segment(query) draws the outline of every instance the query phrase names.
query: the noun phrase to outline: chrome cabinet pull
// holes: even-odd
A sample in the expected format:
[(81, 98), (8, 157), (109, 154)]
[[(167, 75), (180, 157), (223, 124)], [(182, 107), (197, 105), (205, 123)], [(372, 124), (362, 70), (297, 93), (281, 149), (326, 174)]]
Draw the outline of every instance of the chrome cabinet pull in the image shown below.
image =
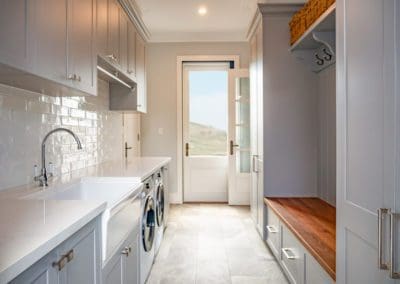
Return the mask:
[(378, 211), (378, 263), (379, 269), (383, 270), (387, 270), (389, 267), (389, 265), (388, 264), (383, 262), (383, 227), (382, 223), (384, 218), (384, 215), (389, 214), (390, 214), (390, 209), (384, 208), (379, 208)]
[(272, 234), (278, 233), (278, 231), (275, 227), (271, 225), (267, 225), (266, 227), (269, 233), (274, 233)]
[(117, 61), (117, 57), (113, 54), (109, 54), (111, 55), (107, 55), (106, 57), (111, 59), (115, 61)]
[(76, 81), (80, 82), (81, 80), (81, 76), (80, 76), (76, 74), (71, 74), (68, 76), (68, 80), (75, 81)]
[(66, 256), (64, 255), (63, 255), (60, 260), (56, 261), (58, 262), (53, 262), (52, 267), (53, 265), (53, 267), (58, 269), (58, 271), (60, 271), (64, 268), (68, 261)]
[[(290, 248), (283, 248), (281, 249), (285, 257), (290, 260), (293, 260), (297, 258), (296, 256)], [(292, 254), (290, 255), (289, 256), (289, 251)]]
[(131, 249), (127, 247), (126, 247), (122, 250), (121, 254), (126, 255), (124, 256), (128, 257), (130, 252), (131, 252)]
[(400, 273), (395, 271), (395, 252), (394, 254), (395, 248), (395, 225), (396, 217), (400, 215), (399, 213), (390, 212), (390, 210), (389, 209), (390, 225), (390, 258), (389, 273), (391, 278), (394, 279), (400, 279)]
[(252, 169), (254, 173), (258, 173), (258, 169), (256, 165), (257, 164), (256, 161), (258, 159), (258, 155), (253, 155), (252, 164)]
[(73, 260), (74, 256), (74, 250), (72, 249), (64, 256), (68, 259), (67, 260), (68, 263)]

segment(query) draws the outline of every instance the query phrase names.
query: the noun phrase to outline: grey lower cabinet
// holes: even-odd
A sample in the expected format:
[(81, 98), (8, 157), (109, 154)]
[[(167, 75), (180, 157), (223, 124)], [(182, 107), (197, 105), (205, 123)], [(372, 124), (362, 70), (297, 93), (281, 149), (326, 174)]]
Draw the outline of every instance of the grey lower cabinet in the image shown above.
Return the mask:
[(110, 258), (106, 263), (103, 268), (103, 280), (102, 284), (135, 284), (139, 283), (139, 262), (138, 229), (132, 231), (126, 239)]
[(308, 251), (304, 247), (291, 231), (282, 223), (277, 215), (266, 205), (267, 216), (266, 221), (266, 241), (271, 250), (281, 267), (290, 283), (297, 284), (333, 284), (335, 282)]
[(34, 264), (24, 272), (11, 281), (11, 284), (100, 284), (101, 264), (100, 225), (99, 219), (95, 219), (65, 241), (41, 259)]

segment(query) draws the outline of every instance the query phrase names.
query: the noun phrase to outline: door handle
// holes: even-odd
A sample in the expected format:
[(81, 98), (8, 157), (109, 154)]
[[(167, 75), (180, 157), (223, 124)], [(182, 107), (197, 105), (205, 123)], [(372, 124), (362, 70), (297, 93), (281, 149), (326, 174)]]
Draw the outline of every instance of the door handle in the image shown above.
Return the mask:
[(239, 147), (239, 145), (238, 144), (234, 144), (234, 143), (231, 139), (230, 144), (230, 155), (233, 155), (234, 153), (234, 149), (235, 147)]
[(189, 143), (185, 143), (185, 154), (188, 158), (189, 154)]
[(125, 158), (129, 157), (128, 156), (128, 150), (132, 149), (132, 147), (128, 147), (128, 145), (126, 141), (125, 143)]
[(252, 169), (254, 173), (258, 173), (258, 169), (256, 165), (257, 165), (256, 160), (258, 159), (258, 155), (253, 155), (252, 164)]
[(390, 258), (389, 273), (391, 278), (394, 279), (400, 279), (400, 273), (395, 271), (395, 252), (394, 254), (395, 248), (395, 223), (396, 219), (400, 214), (398, 213), (390, 212), (389, 210), (390, 224)]
[(389, 265), (388, 264), (383, 262), (383, 227), (382, 222), (386, 214), (390, 214), (390, 209), (384, 208), (379, 208), (378, 211), (378, 263), (379, 269), (383, 270), (387, 270), (389, 267)]

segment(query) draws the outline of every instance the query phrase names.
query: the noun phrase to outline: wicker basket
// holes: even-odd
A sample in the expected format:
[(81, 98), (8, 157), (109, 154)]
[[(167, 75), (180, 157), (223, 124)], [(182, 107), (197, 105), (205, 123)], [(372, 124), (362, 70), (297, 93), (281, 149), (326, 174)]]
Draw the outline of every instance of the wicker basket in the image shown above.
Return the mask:
[(326, 0), (326, 6), (327, 10), (334, 2), (335, 4), (335, 0)]
[(297, 12), (292, 18), (289, 24), (290, 30), (290, 45), (294, 44), (304, 33), (318, 18), (320, 16), (336, 1), (334, 0), (309, 0), (300, 11)]
[(328, 0), (318, 0), (317, 3), (316, 11), (317, 17), (321, 16), (327, 9), (328, 8), (327, 3)]

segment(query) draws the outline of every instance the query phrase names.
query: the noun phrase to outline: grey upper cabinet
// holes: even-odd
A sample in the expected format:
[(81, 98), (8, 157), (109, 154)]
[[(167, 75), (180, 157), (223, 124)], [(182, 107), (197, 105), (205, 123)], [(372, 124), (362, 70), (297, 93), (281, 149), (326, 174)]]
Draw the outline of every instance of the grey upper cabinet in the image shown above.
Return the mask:
[(119, 60), (118, 60), (120, 67), (122, 71), (127, 72), (128, 68), (128, 21), (129, 21), (125, 13), (121, 7), (120, 9), (120, 13), (119, 20), (120, 18), (119, 29)]
[(26, 40), (27, 28), (27, 22), (26, 13), (27, 5), (29, 1), (25, 0), (1, 0), (0, 19), (0, 61), (8, 65), (26, 69), (27, 59), (27, 54), (26, 50), (27, 46)]
[(137, 89), (137, 111), (144, 112), (144, 114), (147, 110), (146, 91), (146, 78), (145, 61), (145, 57), (146, 53), (144, 40), (141, 38), (139, 34), (136, 34), (136, 67)]
[(108, 0), (97, 0), (96, 7), (96, 46), (97, 54), (104, 56), (108, 55), (107, 54), (108, 34)]
[(108, 45), (107, 52), (106, 56), (112, 64), (118, 64), (120, 59), (119, 48), (120, 43), (119, 40), (120, 36), (120, 32), (119, 28), (120, 22), (119, 18), (120, 14), (120, 9), (117, 0), (108, 0)]
[(27, 69), (33, 73), (48, 79), (64, 84), (66, 83), (66, 74), (67, 58), (66, 54), (67, 24), (66, 14), (67, 4), (67, 0), (34, 0), (28, 2), (27, 15), (27, 38), (29, 65)]
[(97, 90), (96, 65), (94, 49), (94, 10), (95, 6), (94, 0), (68, 0), (67, 27), (68, 34), (67, 39), (67, 78), (71, 83), (73, 87), (80, 89), (85, 92), (95, 94)]
[(136, 76), (136, 53), (135, 55), (136, 47), (136, 31), (134, 26), (132, 22), (128, 21), (128, 66), (127, 73), (132, 76)]

